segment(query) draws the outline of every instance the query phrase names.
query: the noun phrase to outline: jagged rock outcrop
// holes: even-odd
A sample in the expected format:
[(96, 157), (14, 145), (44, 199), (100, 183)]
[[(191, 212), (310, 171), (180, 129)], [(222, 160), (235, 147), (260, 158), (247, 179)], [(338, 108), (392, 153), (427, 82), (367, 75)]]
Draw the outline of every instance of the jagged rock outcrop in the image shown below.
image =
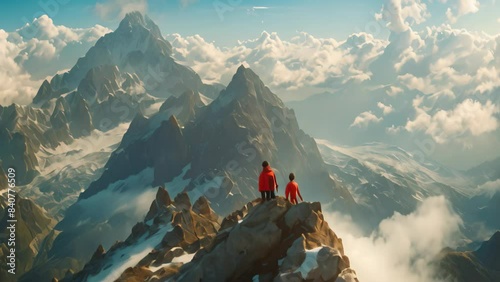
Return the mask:
[(13, 104), (7, 107), (0, 106), (0, 140), (2, 140), (2, 146), (0, 146), (0, 160), (2, 160), (3, 169), (6, 170), (10, 167), (16, 167), (16, 179), (18, 185), (23, 185), (30, 182), (38, 173), (37, 169), (38, 161), (35, 154), (39, 151), (41, 140), (45, 140), (48, 147), (53, 147), (58, 144), (44, 138), (44, 134), (51, 126), (49, 120), (49, 113), (47, 110), (35, 109), (28, 106), (21, 106)]
[[(160, 187), (144, 221), (138, 223), (133, 227), (130, 235), (125, 241), (116, 243), (107, 252), (100, 244), (90, 260), (80, 272), (70, 277), (66, 277), (61, 281), (91, 281), (95, 280), (142, 281), (154, 277), (153, 273), (168, 273), (175, 274), (182, 263), (176, 263), (176, 259), (183, 259), (189, 257), (201, 248), (207, 247), (213, 241), (220, 226), (220, 220), (211, 208), (206, 198), (201, 197), (193, 205), (186, 193), (180, 194), (172, 201), (165, 188)], [(117, 261), (121, 256), (131, 257), (137, 253), (143, 253), (141, 246), (145, 248), (151, 247), (151, 249), (144, 257), (140, 257), (136, 260), (124, 261), (123, 264)]]
[(50, 119), (51, 128), (45, 133), (45, 137), (52, 140), (50, 141), (53, 143), (63, 142), (67, 144), (72, 143), (73, 139), (70, 133), (69, 120), (68, 120), (70, 113), (69, 107), (65, 99), (61, 98), (57, 98), (55, 106)]
[(68, 97), (70, 105), (69, 104), (71, 116), (69, 126), (71, 134), (74, 138), (78, 138), (88, 136), (94, 129), (93, 119), (89, 106), (82, 96), (76, 94), (73, 96)]
[(163, 209), (167, 207), (173, 203), (168, 193), (164, 188), (160, 188), (157, 193), (155, 199), (152, 203), (148, 212), (145, 218), (145, 221), (148, 221), (152, 219)]
[(200, 113), (206, 106), (212, 102), (211, 99), (197, 92), (191, 91), (193, 90), (188, 90), (178, 97), (172, 96), (165, 101), (160, 108), (159, 112), (168, 112), (176, 116), (180, 120), (183, 125), (191, 121), (194, 121)]
[(304, 203), (294, 206), (279, 196), (279, 199), (260, 204), (259, 201), (249, 203), (246, 207), (234, 213), (226, 218), (213, 244), (197, 252), (192, 261), (179, 269), (179, 273), (170, 278), (174, 281), (250, 281), (255, 278), (264, 281), (289, 281), (293, 279), (300, 281), (310, 280), (319, 281), (356, 281), (355, 272), (351, 269), (349, 260), (344, 253), (342, 242), (329, 227), (324, 220), (319, 203)]
[(500, 281), (500, 231), (498, 231), (487, 241), (482, 243), (479, 249), (472, 251), (461, 252), (448, 249), (441, 251), (436, 260), (435, 266), (439, 277), (448, 281), (465, 282), (469, 281), (486, 282), (493, 282)]
[[(66, 277), (61, 281), (92, 281), (102, 279), (121, 281), (253, 281), (315, 281), (357, 282), (356, 272), (350, 268), (350, 262), (344, 251), (341, 239), (337, 237), (324, 220), (320, 204), (305, 202), (295, 206), (282, 198), (263, 203), (258, 200), (246, 204), (242, 209), (235, 211), (226, 217), (220, 225), (206, 198), (202, 197), (191, 206), (188, 196), (184, 193), (173, 201), (163, 188), (159, 188), (145, 221), (137, 224), (125, 242), (118, 242), (106, 252), (99, 245), (92, 258), (82, 271), (71, 277)], [(142, 258), (126, 263), (127, 267), (116, 268), (116, 255), (132, 257), (134, 246), (140, 246), (145, 238), (151, 238), (163, 231), (165, 224), (170, 227), (158, 244)]]
[(44, 80), (42, 84), (34, 98), (33, 101), (34, 104), (38, 104), (40, 105), (46, 101), (50, 100), (50, 99), (54, 98), (54, 92), (50, 83), (46, 80)]

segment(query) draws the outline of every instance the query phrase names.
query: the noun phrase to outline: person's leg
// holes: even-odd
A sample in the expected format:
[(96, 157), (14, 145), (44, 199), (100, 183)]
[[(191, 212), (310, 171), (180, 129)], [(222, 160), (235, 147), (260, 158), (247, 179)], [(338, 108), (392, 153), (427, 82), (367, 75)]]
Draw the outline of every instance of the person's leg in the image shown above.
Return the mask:
[(275, 192), (273, 189), (271, 192), (270, 190), (271, 198), (271, 199), (275, 199), (276, 197)]
[(266, 191), (266, 198), (268, 201), (271, 200), (271, 191)]
[(290, 202), (295, 205), (297, 204), (297, 199), (295, 197), (291, 197), (291, 198)]
[(263, 203), (266, 199), (266, 193), (263, 191), (261, 191), (261, 195), (262, 201)]

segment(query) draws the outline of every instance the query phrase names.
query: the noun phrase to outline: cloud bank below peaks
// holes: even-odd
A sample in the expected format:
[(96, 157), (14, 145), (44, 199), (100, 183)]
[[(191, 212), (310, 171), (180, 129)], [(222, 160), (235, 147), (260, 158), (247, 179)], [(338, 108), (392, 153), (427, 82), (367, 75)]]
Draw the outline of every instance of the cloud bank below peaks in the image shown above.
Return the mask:
[[(295, 95), (295, 99), (305, 98), (313, 93), (332, 92), (353, 88), (350, 95), (359, 96), (358, 105), (362, 110), (353, 114), (354, 119), (344, 125), (345, 130), (355, 125), (366, 129), (376, 124), (388, 129), (397, 129), (401, 133), (422, 133), (441, 143), (454, 142), (456, 136), (478, 136), (498, 130), (498, 116), (500, 77), (500, 36), (452, 28), (449, 24), (436, 27), (428, 27), (417, 32), (409, 28), (402, 32), (393, 32), (388, 40), (379, 39), (368, 33), (356, 33), (341, 41), (331, 38), (319, 38), (304, 32), (288, 40), (284, 40), (276, 33), (263, 32), (258, 38), (239, 42), (231, 47), (220, 47), (198, 35), (184, 37), (178, 34), (166, 36), (172, 42), (176, 59), (194, 69), (207, 82), (228, 83), (237, 67), (243, 63), (254, 69), (268, 86), (278, 94)], [(481, 114), (477, 119), (471, 116), (461, 119), (468, 126), (474, 123), (487, 121), (487, 125), (479, 130), (466, 129), (460, 133), (454, 129), (442, 135), (437, 129), (450, 124), (461, 113), (470, 112), (466, 109), (477, 109)], [(434, 117), (435, 130), (421, 130), (413, 125), (427, 116), (432, 123)], [(379, 96), (374, 89), (385, 89), (385, 95)], [(410, 102), (416, 99), (421, 99), (419, 108)], [(363, 95), (378, 95), (376, 99), (366, 99)], [(380, 117), (390, 115), (390, 119)]]
[(357, 228), (350, 219), (337, 213), (326, 213), (325, 217), (331, 227), (343, 241), (344, 246), (353, 267), (356, 271), (360, 281), (375, 282), (398, 281), (414, 282), (427, 281), (431, 282), (436, 281), (432, 262), (440, 251), (446, 247), (455, 247), (460, 234), (461, 218), (451, 209), (450, 205), (443, 196), (425, 199), (415, 211), (407, 215), (403, 215), (396, 213), (391, 217), (384, 220), (380, 223), (378, 229), (369, 236), (362, 236)]

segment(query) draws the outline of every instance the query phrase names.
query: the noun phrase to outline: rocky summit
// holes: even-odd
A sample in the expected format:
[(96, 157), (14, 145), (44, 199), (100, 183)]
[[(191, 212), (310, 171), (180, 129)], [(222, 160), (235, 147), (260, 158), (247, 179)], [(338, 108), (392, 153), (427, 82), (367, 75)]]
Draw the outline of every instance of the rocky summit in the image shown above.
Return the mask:
[(118, 242), (106, 252), (100, 244), (91, 259), (80, 272), (75, 274), (67, 273), (61, 281), (310, 281), (357, 281), (356, 272), (350, 268), (350, 262), (344, 251), (342, 241), (330, 228), (323, 216), (320, 202), (293, 205), (282, 197), (262, 203), (258, 200), (250, 202), (221, 221), (211, 208), (207, 198), (201, 197), (192, 205), (187, 193), (181, 193), (172, 200), (166, 190), (160, 187), (143, 222), (137, 223), (132, 229), (130, 236), (124, 242)]
[(345, 255), (342, 241), (330, 228), (323, 216), (320, 203), (310, 203), (304, 202), (294, 206), (281, 197), (264, 203), (259, 200), (248, 203), (244, 208), (233, 213), (225, 218), (214, 242), (208, 248), (199, 250), (195, 255), (192, 261), (182, 266), (177, 274), (171, 277), (170, 281), (303, 281), (307, 280), (318, 281), (357, 281), (356, 272), (350, 268), (349, 258)]

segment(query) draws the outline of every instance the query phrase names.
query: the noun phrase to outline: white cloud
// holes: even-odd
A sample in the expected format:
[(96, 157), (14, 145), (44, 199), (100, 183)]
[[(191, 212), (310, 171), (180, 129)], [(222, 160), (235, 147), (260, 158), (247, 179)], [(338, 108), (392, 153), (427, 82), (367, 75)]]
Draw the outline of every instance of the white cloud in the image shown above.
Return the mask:
[(387, 27), (391, 30), (395, 32), (402, 32), (407, 30), (413, 24), (420, 24), (426, 21), (430, 16), (430, 14), (427, 9), (427, 5), (420, 0), (386, 0), (382, 8), (381, 12), (375, 15), (376, 20), (383, 20), (387, 22)]
[(443, 110), (438, 111), (432, 115), (428, 113), (421, 106), (422, 99), (415, 99), (414, 104), (416, 115), (415, 119), (408, 121), (405, 128), (411, 132), (422, 131), (431, 136), (437, 143), (441, 144), (456, 140), (467, 135), (477, 136), (497, 130), (499, 127), (499, 123), (495, 115), (499, 110), (498, 106), (489, 101), (484, 104), (468, 99), (457, 105), (454, 109), (449, 111)]
[(314, 37), (306, 33), (300, 33), (289, 41), (282, 40), (277, 33), (271, 33), (263, 32), (259, 38), (251, 40), (241, 41), (235, 46), (227, 48), (219, 48), (213, 43), (207, 42), (199, 35), (184, 37), (178, 34), (168, 36), (176, 52), (175, 58), (191, 67), (208, 83), (217, 82), (228, 83), (238, 65), (246, 63), (260, 75), (264, 82), (276, 90), (293, 90), (308, 87), (330, 87), (337, 84), (352, 83), (359, 83), (370, 80), (371, 74), (367, 67), (370, 61), (381, 53), (387, 42), (383, 40), (376, 39), (371, 35), (365, 33), (353, 34), (347, 40), (339, 42), (330, 38), (326, 39)]
[(85, 29), (74, 29), (54, 24), (52, 20), (47, 15), (43, 15), (15, 31), (9, 33), (0, 29), (0, 104), (5, 105), (13, 103), (28, 104), (36, 93), (43, 79), (54, 74), (59, 71), (73, 66), (78, 57), (82, 56), (95, 42), (99, 38), (110, 30), (99, 25)]
[(9, 34), (0, 28), (0, 105), (8, 105), (14, 102), (18, 103), (25, 104), (31, 101), (31, 97), (36, 93), (36, 90), (39, 85), (39, 82), (31, 80), (29, 75), (21, 68), (15, 60), (15, 58), (19, 51), (19, 49), (17, 45), (7, 40)]
[(395, 86), (389, 86), (386, 90), (386, 94), (389, 96), (395, 96), (403, 92), (403, 89), (399, 87)]
[(480, 4), (478, 0), (439, 0), (443, 3), (448, 3), (449, 1), (452, 7), (448, 8), (446, 12), (446, 15), (448, 19), (451, 23), (455, 23), (461, 16), (478, 12), (480, 7)]
[(391, 135), (395, 135), (399, 134), (403, 129), (404, 131), (404, 127), (398, 126), (397, 128), (395, 125), (391, 125), (391, 127), (386, 128), (386, 133), (387, 133)]
[(455, 247), (462, 222), (461, 218), (453, 211), (445, 198), (441, 196), (425, 199), (415, 211), (407, 215), (396, 213), (390, 218), (383, 220), (376, 231), (366, 238), (360, 235), (359, 228), (348, 219), (336, 213), (325, 213), (325, 217), (334, 231), (342, 240), (346, 254), (350, 259), (351, 265), (355, 270), (360, 281), (376, 282), (397, 281), (415, 282), (426, 281), (436, 281), (433, 269), (431, 265), (436, 256), (444, 247)]
[(497, 193), (500, 193), (500, 179), (493, 181), (489, 181), (477, 187), (477, 194), (482, 195), (480, 194), (484, 194), (490, 196), (490, 197)]
[[(95, 11), (99, 17), (106, 20), (113, 19), (122, 19), (127, 13), (137, 11), (146, 14), (148, 5), (147, 0), (105, 0), (104, 2), (100, 2), (95, 4)], [(182, 0), (181, 2), (186, 5), (193, 1), (187, 0)]]
[(317, 38), (304, 32), (288, 41), (283, 40), (275, 33), (263, 32), (260, 38), (240, 42), (233, 47), (221, 48), (211, 42), (207, 42), (199, 35), (184, 37), (178, 34), (168, 36), (176, 52), (176, 59), (193, 68), (207, 82), (229, 83), (235, 68), (240, 64), (246, 63), (260, 75), (264, 82), (277, 92), (298, 90), (313, 87), (329, 90), (352, 84), (371, 85), (374, 74), (385, 76), (386, 94), (395, 97), (409, 89), (430, 95), (453, 97), (458, 93), (465, 95), (490, 91), (500, 86), (500, 77), (497, 69), (500, 65), (500, 51), (495, 51), (500, 44), (500, 39), (483, 33), (473, 33), (463, 29), (453, 29), (449, 26), (428, 27), (420, 32), (409, 31), (392, 37), (390, 46), (387, 41), (376, 39), (367, 33), (353, 34), (343, 41), (325, 38)]
[[(406, 35), (396, 36), (393, 40), (394, 44), (398, 43), (398, 48), (390, 48), (392, 61), (385, 59), (380, 65), (386, 65), (395, 64), (396, 68), (395, 76), (398, 84), (410, 90), (416, 90), (424, 94), (438, 96), (442, 95), (452, 97), (458, 94), (463, 96), (486, 92), (492, 90), (500, 85), (500, 78), (497, 69), (500, 64), (500, 60), (496, 57), (499, 52), (497, 38), (483, 33), (470, 32), (464, 29), (454, 29), (447, 25), (437, 27), (429, 27), (424, 31), (411, 33), (414, 40), (405, 40)], [(375, 72), (380, 70), (372, 70)]]
[(383, 119), (384, 118), (379, 118), (370, 111), (367, 111), (360, 114), (360, 115), (356, 117), (354, 121), (350, 126), (353, 127), (357, 126), (363, 128), (363, 127), (367, 127), (370, 123), (378, 123), (382, 121)]
[[(473, 32), (466, 29), (455, 29), (448, 25), (427, 27), (417, 32), (410, 28), (403, 32), (390, 34), (390, 41), (377, 39), (366, 33), (353, 34), (344, 40), (328, 38), (318, 38), (306, 33), (301, 33), (289, 40), (284, 40), (276, 33), (263, 33), (259, 38), (239, 42), (235, 45), (224, 48), (218, 47), (215, 43), (205, 41), (200, 35), (185, 37), (175, 34), (168, 37), (174, 47), (176, 59), (194, 69), (207, 83), (216, 82), (228, 83), (239, 64), (246, 64), (253, 69), (271, 89), (285, 99), (292, 93), (305, 96), (309, 94), (353, 88), (350, 94), (359, 106), (344, 110), (354, 116), (359, 115), (361, 109), (372, 109), (372, 116), (367, 113), (359, 117), (357, 126), (366, 126), (364, 120), (382, 123), (385, 128), (395, 125), (418, 123), (429, 117), (433, 117), (440, 111), (451, 112), (462, 102), (468, 99), (482, 101), (491, 100), (493, 104), (500, 106), (497, 98), (492, 96), (500, 90), (500, 36), (492, 36), (482, 32)], [(390, 120), (382, 120), (374, 115), (378, 100), (398, 108), (398, 114), (392, 115)], [(415, 116), (410, 101), (417, 97), (422, 97), (422, 110), (425, 114)], [(376, 99), (366, 99), (361, 95), (379, 95), (387, 95)], [(465, 130), (462, 137), (478, 137), (469, 130)], [(339, 127), (346, 128), (353, 125), (344, 120)], [(385, 130), (391, 134), (405, 133), (400, 130)], [(403, 1), (401, 5), (409, 5)]]
[(383, 112), (383, 115), (387, 115), (393, 112), (394, 108), (393, 109), (392, 105), (385, 105), (384, 103), (380, 102), (378, 102), (377, 105)]

